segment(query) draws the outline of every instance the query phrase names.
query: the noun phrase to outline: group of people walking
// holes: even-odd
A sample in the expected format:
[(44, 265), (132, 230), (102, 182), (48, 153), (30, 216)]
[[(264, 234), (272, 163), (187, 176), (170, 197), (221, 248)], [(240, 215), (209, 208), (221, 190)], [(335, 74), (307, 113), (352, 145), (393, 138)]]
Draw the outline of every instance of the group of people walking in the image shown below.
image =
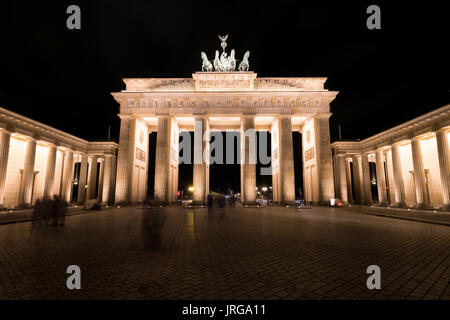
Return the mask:
[(216, 208), (220, 210), (221, 208), (222, 210), (228, 207), (232, 209), (236, 208), (235, 207), (236, 201), (237, 200), (235, 196), (233, 195), (226, 197), (223, 195), (216, 195), (208, 194), (207, 199), (207, 204), (208, 212), (211, 212), (210, 213)]
[(33, 227), (38, 227), (42, 225), (60, 226), (64, 225), (65, 219), (66, 208), (67, 204), (64, 200), (58, 197), (54, 197), (53, 199), (44, 199), (42, 200), (38, 199), (35, 204), (33, 212)]

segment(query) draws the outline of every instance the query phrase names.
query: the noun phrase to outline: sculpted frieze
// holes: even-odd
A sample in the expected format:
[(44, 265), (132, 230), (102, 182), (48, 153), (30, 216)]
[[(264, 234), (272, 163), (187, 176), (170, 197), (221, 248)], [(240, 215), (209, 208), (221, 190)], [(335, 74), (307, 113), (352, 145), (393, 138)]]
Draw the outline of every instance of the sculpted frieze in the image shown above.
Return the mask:
[(329, 105), (329, 100), (322, 98), (279, 97), (217, 97), (199, 98), (195, 97), (173, 98), (154, 98), (150, 99), (146, 98), (137, 99), (127, 99), (125, 104), (121, 104), (128, 108), (206, 108), (210, 107), (219, 108), (276, 108), (280, 109), (291, 108), (301, 108), (326, 109)]

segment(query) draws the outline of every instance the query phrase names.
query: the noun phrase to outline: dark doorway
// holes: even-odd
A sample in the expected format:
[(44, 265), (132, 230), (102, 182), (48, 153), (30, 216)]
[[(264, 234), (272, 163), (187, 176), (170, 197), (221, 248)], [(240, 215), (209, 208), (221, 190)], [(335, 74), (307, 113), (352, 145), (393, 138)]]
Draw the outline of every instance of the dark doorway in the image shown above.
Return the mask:
[[(178, 172), (178, 189), (180, 192), (180, 197), (185, 198), (190, 198), (192, 193), (188, 188), (193, 185), (193, 168), (194, 138), (194, 132), (186, 131), (182, 131), (179, 136), (180, 148), (179, 159), (186, 159), (186, 161), (182, 161), (182, 163), (179, 163)], [(182, 143), (190, 148), (190, 157), (189, 154), (189, 150), (182, 150), (181, 146)], [(185, 151), (188, 154), (184, 154)], [(185, 143), (190, 142), (191, 143)]]
[(293, 147), (294, 163), (295, 187), (295, 193), (296, 199), (304, 199), (303, 171), (303, 161), (302, 134), (298, 132), (292, 132)]
[(272, 164), (271, 153), (271, 133), (267, 131), (257, 131), (256, 138), (256, 152), (257, 157), (256, 170), (256, 185), (258, 189), (257, 192), (258, 197), (262, 196), (261, 197), (265, 199), (272, 198), (272, 172), (271, 168)]
[(71, 184), (72, 188), (72, 190), (71, 202), (76, 202), (78, 198), (78, 190), (80, 178), (80, 174), (81, 164), (82, 163), (78, 162), (76, 164), (75, 162), (73, 177), (73, 183)]
[[(231, 192), (236, 193), (240, 192), (240, 166), (238, 154), (238, 148), (240, 148), (240, 134), (237, 132), (231, 132), (213, 131), (211, 135), (211, 143), (214, 143), (215, 139), (222, 139), (223, 143), (222, 154), (224, 159), (216, 159), (223, 163), (214, 163), (210, 164), (209, 177), (209, 182), (210, 192), (214, 192), (226, 194), (230, 194)], [(215, 150), (211, 150), (211, 156), (217, 158), (218, 156)], [(227, 151), (227, 144), (233, 146)]]
[(369, 162), (370, 176), (370, 182), (371, 190), (372, 200), (377, 202), (379, 201), (378, 194), (377, 186), (376, 169), (376, 164), (373, 162)]
[(146, 199), (153, 199), (154, 197), (154, 183), (155, 171), (156, 149), (156, 145), (157, 133), (153, 132), (149, 134), (149, 138), (148, 159), (148, 172), (147, 191), (147, 195)]

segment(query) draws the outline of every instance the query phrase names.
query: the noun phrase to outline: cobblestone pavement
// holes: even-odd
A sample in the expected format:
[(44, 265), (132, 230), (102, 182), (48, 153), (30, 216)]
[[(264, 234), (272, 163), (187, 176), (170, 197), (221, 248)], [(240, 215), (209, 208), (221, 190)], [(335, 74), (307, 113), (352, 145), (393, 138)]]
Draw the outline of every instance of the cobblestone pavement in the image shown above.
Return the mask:
[[(208, 213), (206, 209), (166, 208), (166, 222), (160, 233), (160, 246), (158, 240), (158, 230), (149, 232), (149, 224), (157, 225), (157, 220), (141, 209), (123, 208), (67, 217), (65, 226), (33, 228), (29, 222), (0, 226), (0, 299), (450, 299), (450, 227), (367, 215), (328, 208), (296, 209), (276, 207), (266, 208), (237, 208), (233, 211)], [(366, 268), (373, 263), (381, 267), (381, 290), (368, 290)], [(66, 268), (73, 264), (80, 266), (82, 290), (68, 290)]]

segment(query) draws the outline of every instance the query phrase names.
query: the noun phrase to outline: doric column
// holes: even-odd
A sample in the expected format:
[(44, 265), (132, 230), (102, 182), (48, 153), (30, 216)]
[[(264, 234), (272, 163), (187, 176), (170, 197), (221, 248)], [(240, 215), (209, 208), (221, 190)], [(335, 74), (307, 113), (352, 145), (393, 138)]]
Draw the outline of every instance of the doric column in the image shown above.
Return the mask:
[(362, 182), (364, 194), (363, 201), (364, 204), (368, 204), (372, 203), (371, 183), (370, 180), (370, 169), (368, 157), (368, 153), (364, 153), (361, 155), (362, 169)]
[(99, 173), (98, 185), (97, 189), (98, 189), (97, 195), (97, 199), (99, 203), (102, 203), (103, 201), (102, 197), (103, 195), (103, 189), (104, 175), (105, 163), (103, 158), (100, 158), (99, 161), (100, 168)]
[[(115, 201), (116, 203), (129, 202), (130, 188), (130, 180), (132, 161), (134, 152), (133, 147), (132, 138), (135, 136), (132, 134), (133, 128), (133, 119), (129, 116), (120, 115), (121, 121), (118, 154), (117, 165), (116, 184)], [(156, 183), (155, 186), (156, 189)]]
[(6, 178), (9, 155), (10, 137), (10, 132), (0, 128), (0, 208), (3, 207), (4, 201), (4, 196), (6, 184)]
[(97, 168), (98, 164), (97, 163), (98, 157), (96, 156), (92, 156), (91, 159), (90, 167), (89, 172), (89, 176), (87, 192), (87, 200), (95, 199), (97, 197), (95, 197), (97, 186)]
[(154, 192), (154, 196), (155, 200), (165, 203), (169, 202), (168, 201), (168, 193), (170, 150), (170, 121), (168, 116), (158, 116), (158, 127), (156, 148), (155, 165), (155, 173)]
[(51, 144), (50, 144), (48, 148), (48, 153), (46, 167), (45, 181), (44, 184), (43, 198), (52, 198), (54, 193), (55, 172), (56, 166), (56, 161), (57, 149), (55, 145)]
[(356, 203), (361, 203), (363, 198), (362, 173), (359, 156), (357, 155), (353, 155), (352, 157), (353, 169), (354, 189), (354, 198)]
[(330, 203), (330, 199), (334, 197), (334, 185), (333, 172), (332, 157), (330, 141), (329, 118), (330, 114), (322, 114), (315, 117), (314, 122), (315, 138), (316, 154), (318, 178), (319, 190), (319, 202), (326, 205)]
[(87, 181), (87, 166), (88, 158), (87, 154), (83, 153), (81, 156), (80, 173), (79, 177), (77, 202), (80, 204), (84, 204), (84, 203), (86, 199), (86, 195), (87, 187), (86, 189)]
[(112, 155), (105, 155), (104, 163), (103, 178), (102, 199), (102, 203), (106, 204), (110, 202), (111, 202), (111, 192), (110, 192), (112, 185), (111, 186), (113, 172), (112, 171)]
[(110, 202), (114, 202), (115, 200), (115, 191), (116, 179), (116, 175), (117, 169), (116, 171), (117, 165), (117, 159), (116, 155), (112, 155), (112, 162), (111, 160), (112, 166), (111, 181), (110, 194), (109, 196)]
[(338, 154), (336, 155), (337, 163), (337, 168), (339, 180), (338, 183), (338, 187), (340, 195), (340, 199), (345, 203), (348, 203), (348, 195), (347, 182), (346, 165), (345, 154)]
[(207, 135), (208, 129), (207, 118), (202, 116), (195, 117), (194, 132), (194, 153), (193, 176), (193, 185), (194, 189), (193, 194), (193, 201), (196, 205), (205, 204), (208, 191), (207, 188), (207, 166), (206, 159), (204, 159), (204, 155), (207, 150), (209, 143), (209, 139), (205, 139), (205, 132)]
[(426, 185), (426, 180), (424, 167), (421, 147), (420, 138), (416, 137), (411, 140), (412, 157), (414, 172), (415, 189), (416, 193), (417, 207), (421, 208), (429, 206), (428, 201)]
[(448, 134), (446, 129), (441, 129), (436, 131), (436, 139), (438, 154), (440, 173), (441, 185), (443, 197), (443, 209), (448, 211), (450, 208), (450, 152), (449, 147)]
[(382, 149), (377, 149), (376, 152), (376, 172), (377, 180), (378, 198), (378, 202), (383, 205), (387, 204), (386, 179), (385, 181), (384, 159), (384, 154)]
[[(280, 140), (279, 147), (280, 145), (279, 154), (280, 178), (281, 204), (295, 204), (295, 179), (294, 168), (293, 151), (292, 132), (291, 117), (283, 117), (285, 116), (279, 118), (279, 126)], [(256, 164), (255, 166), (255, 188), (256, 186)]]
[(30, 206), (32, 201), (32, 197), (34, 176), (34, 169), (36, 150), (36, 140), (33, 138), (29, 138), (27, 144), (25, 156), (24, 166), (21, 184), (19, 195), (19, 206), (22, 207)]
[(348, 201), (350, 202), (354, 202), (353, 191), (351, 175), (350, 158), (348, 157), (344, 157), (345, 168), (346, 174), (345, 173), (347, 189), (348, 193)]
[(249, 204), (251, 205), (256, 204), (256, 133), (254, 129), (254, 116), (244, 115), (241, 119), (241, 132), (240, 136), (241, 152), (241, 177), (242, 181), (241, 200), (244, 204)]
[(63, 199), (64, 200), (69, 203), (71, 202), (72, 187), (73, 177), (73, 151), (69, 149), (65, 151), (63, 170), (62, 191), (61, 195)]
[(394, 186), (395, 198), (396, 206), (402, 207), (406, 206), (405, 195), (405, 189), (403, 175), (399, 143), (395, 143), (391, 146), (392, 160), (393, 170)]

